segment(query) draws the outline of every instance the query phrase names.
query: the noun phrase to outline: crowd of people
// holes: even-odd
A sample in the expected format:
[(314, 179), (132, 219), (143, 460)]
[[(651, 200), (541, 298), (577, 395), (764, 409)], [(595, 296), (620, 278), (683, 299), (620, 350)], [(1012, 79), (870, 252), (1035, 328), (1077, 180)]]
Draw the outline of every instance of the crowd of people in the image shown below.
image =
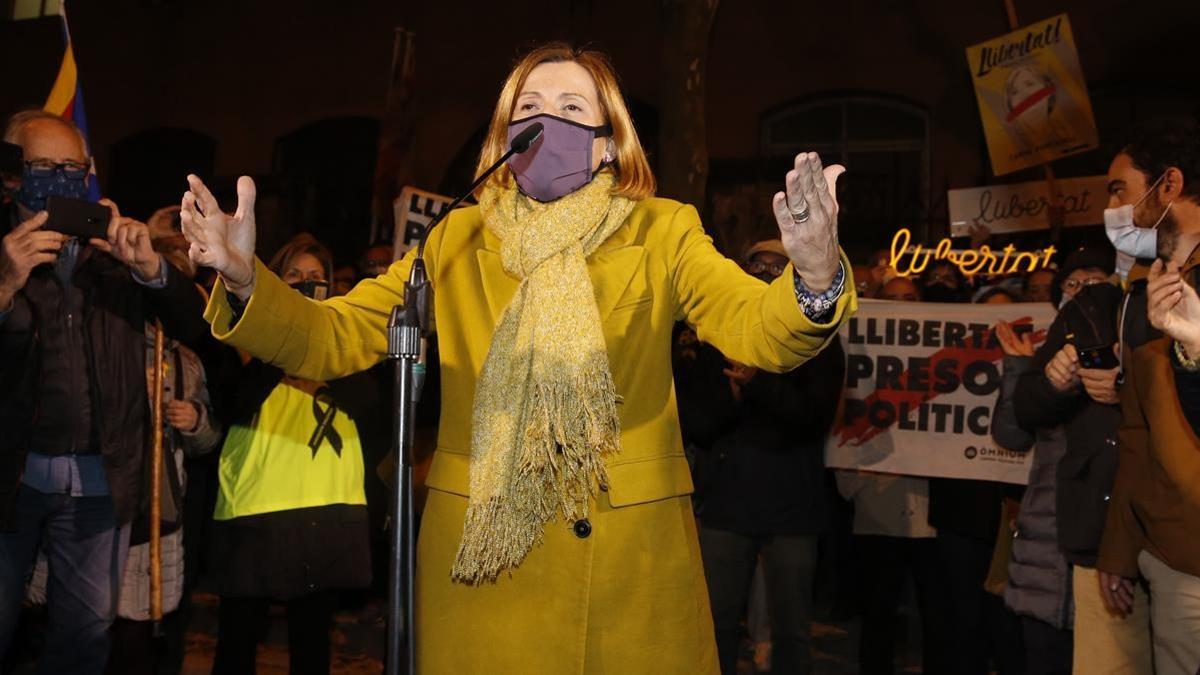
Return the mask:
[[(846, 358), (837, 338), (789, 373), (768, 372), (725, 355), (685, 322), (678, 324), (670, 364), (695, 493), (692, 498), (720, 671), (736, 674), (749, 612), (757, 665), (777, 673), (814, 673), (814, 593), (823, 582), (839, 586), (860, 618), (859, 673), (896, 673), (906, 587), (920, 619), (922, 672), (953, 675), (1129, 672), (1194, 675), (1200, 667), (1200, 402), (1200, 303), (1191, 278), (1200, 258), (1200, 138), (1187, 126), (1150, 128), (1124, 146), (1109, 168), (1108, 246), (1069, 250), (1054, 267), (1002, 278), (967, 278), (951, 262), (932, 262), (918, 278), (895, 274), (885, 251), (843, 273), (859, 297), (896, 302), (1052, 303), (1059, 314), (1039, 345), (1002, 322), (994, 329), (1006, 356), (990, 432), (1001, 448), (1033, 454), (1028, 485), (825, 469), (822, 452), (838, 413)], [(41, 673), (162, 673), (181, 669), (191, 596), (201, 583), (221, 598), (214, 673), (252, 673), (271, 602), (285, 605), (292, 673), (329, 672), (331, 619), (342, 590), (379, 586), (387, 539), (380, 522), (388, 497), (376, 467), (385, 459), (391, 406), (380, 370), (327, 378), (310, 363), (292, 373), (262, 351), (285, 346), (286, 334), (256, 341), (253, 355), (212, 338), (264, 320), (256, 295), (207, 309), (217, 278), (196, 265), (176, 209), (164, 209), (146, 224), (122, 215), (114, 203), (106, 237), (83, 241), (43, 228), (49, 195), (83, 197), (90, 163), (84, 139), (70, 122), (38, 110), (12, 117), (3, 139), (22, 147), (27, 162), (0, 252), (0, 513), (0, 645), (8, 667), (36, 650)], [(312, 302), (347, 294), (359, 281), (388, 272), (391, 245), (372, 246), (353, 264), (336, 265), (329, 249), (303, 233), (277, 251), (263, 268)], [(150, 617), (149, 461), (153, 399), (162, 399), (163, 472), (161, 500), (163, 619)], [(783, 241), (768, 238), (740, 257), (744, 272), (770, 285), (794, 264)], [(593, 528), (620, 527), (613, 509), (637, 494), (612, 495), (613, 502), (546, 539), (586, 540)], [(1081, 362), (1079, 345), (1104, 345), (1117, 364), (1109, 368)], [(29, 606), (45, 604), (44, 626), (31, 628)], [(201, 187), (183, 208), (206, 211)]]
[[(837, 345), (786, 376), (760, 373), (725, 358), (683, 330), (674, 350), (681, 419), (694, 464), (698, 518), (723, 672), (733, 673), (741, 648), (739, 621), (765, 609), (771, 627), (768, 653), (757, 643), (755, 661), (783, 672), (812, 672), (811, 637), (794, 619), (809, 616), (818, 543), (838, 562), (851, 559), (861, 624), (859, 673), (895, 673), (905, 587), (920, 618), (922, 672), (954, 674), (1195, 673), (1200, 666), (1200, 559), (1194, 542), (1200, 448), (1196, 428), (1194, 339), (1200, 334), (1200, 308), (1192, 275), (1200, 259), (1200, 180), (1200, 139), (1190, 125), (1163, 123), (1143, 128), (1111, 161), (1106, 243), (1070, 249), (1052, 266), (1001, 277), (966, 278), (952, 261), (931, 261), (919, 276), (900, 276), (889, 265), (888, 250), (853, 268), (859, 297), (898, 302), (981, 303), (1051, 303), (1058, 315), (1041, 342), (1001, 321), (994, 328), (1003, 352), (1003, 382), (992, 417), (991, 436), (1001, 449), (1032, 454), (1028, 485), (833, 469), (837, 496), (852, 503), (850, 554), (827, 515), (842, 504), (822, 480), (822, 450), (833, 423), (843, 365)], [(786, 263), (776, 240), (752, 245), (742, 261), (751, 275), (779, 275)], [(1105, 363), (1081, 362), (1081, 350), (1098, 346), (1111, 353)], [(766, 593), (746, 604), (759, 583)]]

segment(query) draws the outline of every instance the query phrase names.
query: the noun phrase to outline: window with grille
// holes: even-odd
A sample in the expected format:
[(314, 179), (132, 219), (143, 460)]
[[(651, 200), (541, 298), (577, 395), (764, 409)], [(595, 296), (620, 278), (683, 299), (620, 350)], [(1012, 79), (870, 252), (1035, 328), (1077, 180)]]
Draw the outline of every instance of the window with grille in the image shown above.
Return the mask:
[(930, 233), (928, 218), (930, 171), (929, 117), (923, 108), (890, 98), (862, 94), (822, 96), (808, 99), (769, 113), (762, 121), (762, 150), (772, 175), (781, 175), (790, 168), (795, 154), (802, 151), (817, 151), (826, 164), (842, 163), (849, 171), (839, 182), (840, 222), (843, 245), (861, 255), (872, 249), (885, 246), (897, 228), (909, 227), (927, 239)]

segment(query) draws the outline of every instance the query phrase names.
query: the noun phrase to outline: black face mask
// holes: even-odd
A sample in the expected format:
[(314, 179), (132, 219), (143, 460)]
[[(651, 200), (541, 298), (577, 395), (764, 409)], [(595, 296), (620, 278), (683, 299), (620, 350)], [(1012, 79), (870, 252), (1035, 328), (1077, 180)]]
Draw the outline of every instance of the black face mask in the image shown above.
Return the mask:
[(289, 285), (307, 297), (320, 301), (325, 300), (329, 295), (329, 283), (325, 281), (315, 280), (307, 280)]
[(943, 284), (936, 283), (925, 287), (922, 292), (922, 300), (929, 302), (939, 302), (948, 303), (961, 301), (957, 290)]

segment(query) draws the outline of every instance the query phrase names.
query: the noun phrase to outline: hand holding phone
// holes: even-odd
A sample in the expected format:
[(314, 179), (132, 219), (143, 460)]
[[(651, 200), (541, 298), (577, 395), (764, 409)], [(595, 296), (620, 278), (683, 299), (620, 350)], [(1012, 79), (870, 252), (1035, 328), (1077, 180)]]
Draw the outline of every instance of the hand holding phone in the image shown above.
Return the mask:
[(121, 216), (116, 204), (107, 199), (103, 199), (97, 204), (106, 209), (109, 215), (105, 232), (90, 239), (90, 244), (100, 250), (111, 255), (134, 272), (140, 279), (147, 281), (158, 279), (163, 265), (162, 259), (152, 246), (148, 225), (131, 218)]
[(54, 262), (67, 237), (60, 233), (45, 230), (44, 225), (48, 216), (43, 212), (20, 224), (5, 236), (0, 243), (0, 310), (8, 308), (11, 304), (13, 296), (25, 285), (33, 268), (39, 265)]
[(1117, 385), (1117, 378), (1119, 374), (1119, 363), (1112, 344), (1102, 345), (1078, 349), (1079, 361), (1079, 377), (1087, 395), (1097, 402), (1110, 405), (1119, 403), (1119, 395)]
[(1067, 393), (1080, 383), (1078, 372), (1079, 368), (1078, 355), (1074, 345), (1068, 342), (1046, 364), (1044, 374), (1053, 387), (1060, 392)]

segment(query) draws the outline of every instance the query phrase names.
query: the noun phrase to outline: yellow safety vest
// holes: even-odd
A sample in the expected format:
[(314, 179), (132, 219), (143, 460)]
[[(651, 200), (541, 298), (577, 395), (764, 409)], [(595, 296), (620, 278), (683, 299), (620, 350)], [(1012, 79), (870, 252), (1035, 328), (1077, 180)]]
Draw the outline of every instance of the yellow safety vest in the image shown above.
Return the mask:
[(286, 510), (335, 504), (365, 504), (363, 457), (357, 429), (352, 419), (340, 409), (334, 412), (326, 430), (317, 438), (318, 421), (328, 418), (331, 402), (327, 396), (315, 397), (282, 381), (272, 391), (248, 426), (236, 425), (231, 427), (221, 453), (219, 468), (220, 487), (214, 517), (219, 520)]

